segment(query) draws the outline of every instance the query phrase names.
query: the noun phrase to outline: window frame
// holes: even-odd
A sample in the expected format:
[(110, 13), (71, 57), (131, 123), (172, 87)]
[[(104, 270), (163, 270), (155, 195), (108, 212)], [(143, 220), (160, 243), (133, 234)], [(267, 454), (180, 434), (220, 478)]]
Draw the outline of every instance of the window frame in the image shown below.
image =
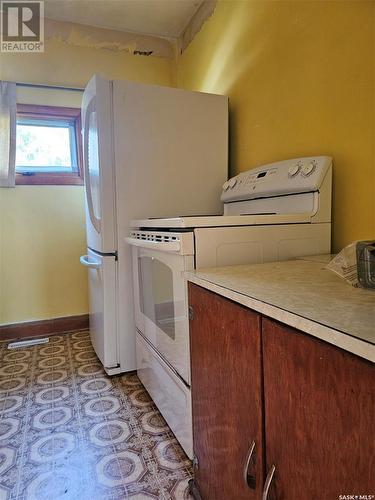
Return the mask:
[(83, 166), (82, 141), (81, 126), (81, 112), (80, 108), (23, 104), (17, 104), (17, 123), (19, 118), (24, 119), (42, 119), (50, 121), (57, 120), (66, 120), (72, 123), (74, 127), (77, 152), (77, 164), (78, 170), (75, 172), (35, 172), (30, 175), (26, 175), (16, 171), (16, 185), (83, 185), (84, 181)]

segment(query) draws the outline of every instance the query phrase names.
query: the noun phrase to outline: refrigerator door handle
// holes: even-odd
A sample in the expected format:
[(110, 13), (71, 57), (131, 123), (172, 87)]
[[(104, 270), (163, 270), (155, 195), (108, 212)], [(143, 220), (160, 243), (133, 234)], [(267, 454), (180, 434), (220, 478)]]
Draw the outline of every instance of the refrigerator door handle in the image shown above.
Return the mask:
[(91, 258), (87, 255), (85, 255), (80, 257), (80, 263), (86, 267), (95, 269), (99, 269), (101, 267), (101, 263)]
[(91, 222), (98, 233), (100, 233), (101, 227), (100, 220), (95, 215), (93, 205), (92, 193), (89, 164), (89, 121), (91, 113), (94, 113), (93, 108), (95, 108), (95, 98), (93, 98), (88, 105), (85, 113), (83, 133), (84, 145), (84, 156), (83, 160), (84, 172), (84, 180), (88, 210)]

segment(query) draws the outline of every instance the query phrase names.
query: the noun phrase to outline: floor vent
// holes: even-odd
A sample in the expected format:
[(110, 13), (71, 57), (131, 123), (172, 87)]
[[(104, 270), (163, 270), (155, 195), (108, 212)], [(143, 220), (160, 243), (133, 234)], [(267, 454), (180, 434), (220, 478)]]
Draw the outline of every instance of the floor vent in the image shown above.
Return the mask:
[(29, 347), (36, 345), (43, 344), (45, 344), (49, 342), (49, 338), (37, 338), (39, 339), (35, 339), (20, 341), (12, 342), (8, 344), (7, 348), (10, 349), (15, 349)]

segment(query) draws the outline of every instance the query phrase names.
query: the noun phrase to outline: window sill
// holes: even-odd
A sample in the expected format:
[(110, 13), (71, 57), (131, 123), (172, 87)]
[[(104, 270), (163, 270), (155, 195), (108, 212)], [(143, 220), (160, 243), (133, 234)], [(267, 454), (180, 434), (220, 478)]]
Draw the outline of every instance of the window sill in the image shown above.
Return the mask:
[(54, 174), (50, 173), (46, 174), (40, 173), (36, 173), (32, 175), (28, 175), (16, 174), (16, 185), (83, 185), (83, 179), (76, 174), (64, 173)]

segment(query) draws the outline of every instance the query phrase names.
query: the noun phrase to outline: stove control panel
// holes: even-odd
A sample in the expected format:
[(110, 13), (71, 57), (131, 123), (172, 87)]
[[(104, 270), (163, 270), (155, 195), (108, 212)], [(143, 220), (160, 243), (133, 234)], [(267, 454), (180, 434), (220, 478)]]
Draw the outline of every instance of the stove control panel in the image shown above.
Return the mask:
[(328, 170), (332, 164), (332, 158), (327, 156), (315, 156), (282, 161), (262, 166), (239, 174), (224, 183), (221, 198), (224, 203), (250, 199), (280, 196), (288, 194), (304, 193), (318, 191)]

